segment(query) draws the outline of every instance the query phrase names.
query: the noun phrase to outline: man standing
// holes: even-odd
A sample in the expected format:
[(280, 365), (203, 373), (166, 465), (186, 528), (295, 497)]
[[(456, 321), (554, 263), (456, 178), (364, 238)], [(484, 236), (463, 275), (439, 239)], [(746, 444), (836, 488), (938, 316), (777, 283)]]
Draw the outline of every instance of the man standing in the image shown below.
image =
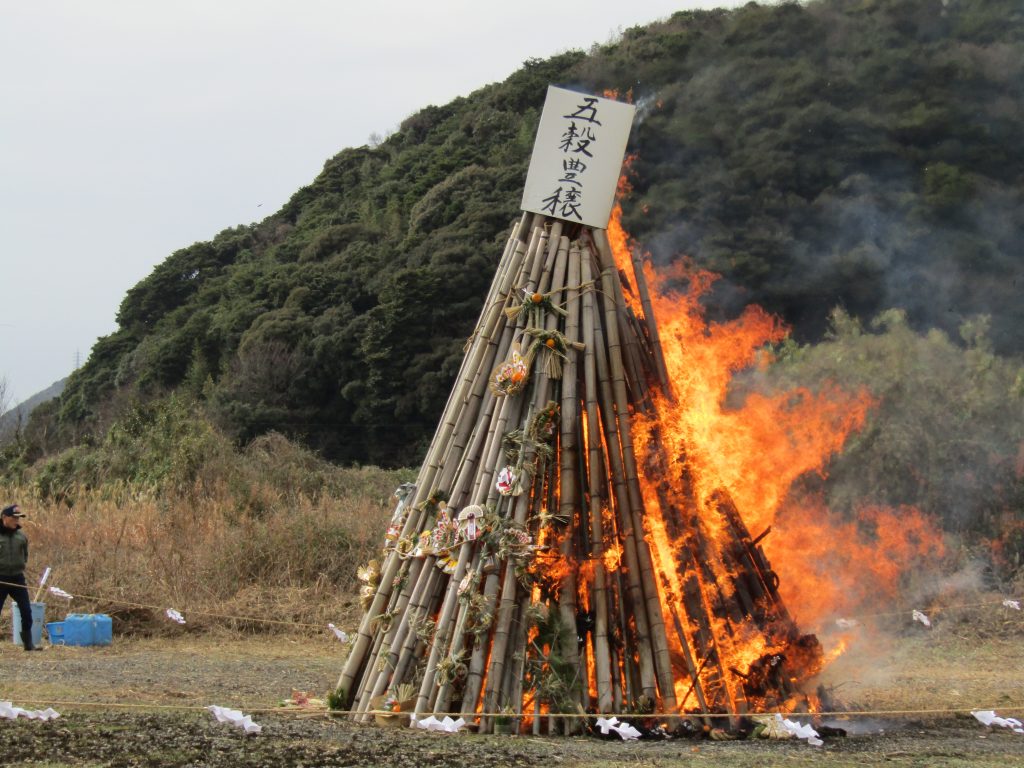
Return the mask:
[(0, 612), (9, 594), (17, 605), (21, 620), (21, 637), (25, 651), (40, 650), (32, 643), (32, 618), (31, 603), (24, 573), (28, 558), (28, 539), (21, 529), (18, 519), (26, 517), (20, 511), (17, 505), (13, 504), (4, 508), (0, 514), (0, 583)]

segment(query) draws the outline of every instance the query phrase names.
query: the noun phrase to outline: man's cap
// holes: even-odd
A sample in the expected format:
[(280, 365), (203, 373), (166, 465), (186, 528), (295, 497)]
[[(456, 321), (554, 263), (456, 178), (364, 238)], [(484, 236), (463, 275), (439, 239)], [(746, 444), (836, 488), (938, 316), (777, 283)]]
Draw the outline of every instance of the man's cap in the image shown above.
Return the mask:
[(18, 505), (14, 504), (6, 507), (2, 510), (2, 516), (9, 517), (23, 518), (27, 516), (20, 512)]

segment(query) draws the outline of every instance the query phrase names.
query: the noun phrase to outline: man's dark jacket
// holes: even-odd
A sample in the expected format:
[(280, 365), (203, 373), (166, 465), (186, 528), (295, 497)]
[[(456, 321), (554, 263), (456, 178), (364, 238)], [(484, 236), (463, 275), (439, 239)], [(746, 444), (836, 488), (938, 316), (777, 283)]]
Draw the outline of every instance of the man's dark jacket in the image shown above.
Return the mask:
[(28, 539), (19, 527), (13, 530), (0, 525), (0, 576), (10, 576), (22, 574), (27, 564), (28, 558)]

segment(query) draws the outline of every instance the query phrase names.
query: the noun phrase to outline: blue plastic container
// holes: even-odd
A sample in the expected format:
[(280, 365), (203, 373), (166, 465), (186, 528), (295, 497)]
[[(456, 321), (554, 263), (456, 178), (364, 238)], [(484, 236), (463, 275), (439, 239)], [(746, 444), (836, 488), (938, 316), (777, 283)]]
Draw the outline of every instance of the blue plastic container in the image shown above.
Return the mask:
[(110, 616), (103, 614), (97, 614), (93, 616), (94, 620), (94, 645), (107, 646), (112, 644), (112, 620)]
[(93, 644), (93, 638), (94, 632), (90, 614), (69, 614), (65, 617), (64, 626), (64, 636), (65, 644), (71, 646), (88, 646)]
[[(31, 637), (33, 645), (37, 646), (41, 645), (42, 629), (45, 619), (45, 603), (31, 602), (32, 624)], [(13, 618), (12, 625), (12, 639), (14, 643), (20, 645), (22, 644), (21, 633), (21, 617), (20, 612), (12, 600), (7, 602), (11, 609)]]
[(67, 614), (64, 623), (64, 645), (74, 646), (110, 645), (112, 641), (112, 621), (109, 616), (102, 614)]
[(53, 622), (45, 624), (49, 643), (52, 645), (64, 645), (64, 621), (59, 622)]

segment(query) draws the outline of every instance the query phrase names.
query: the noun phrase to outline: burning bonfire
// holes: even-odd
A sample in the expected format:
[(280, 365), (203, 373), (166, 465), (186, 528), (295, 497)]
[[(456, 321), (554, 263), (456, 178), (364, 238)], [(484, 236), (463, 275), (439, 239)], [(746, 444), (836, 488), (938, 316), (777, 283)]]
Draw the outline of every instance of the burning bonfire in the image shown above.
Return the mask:
[(775, 513), (795, 478), (820, 466), (864, 420), (870, 401), (864, 394), (787, 392), (775, 399), (751, 396), (741, 414), (723, 407), (730, 376), (758, 361), (759, 349), (785, 335), (777, 321), (755, 308), (729, 324), (707, 326), (698, 301), (713, 279), (703, 272), (674, 275), (688, 290), (674, 294), (628, 242), (616, 209), (607, 232), (527, 212), (514, 226), (449, 400), (415, 485), (401, 488), (381, 559), (361, 570), (365, 613), (338, 684), (339, 695), (358, 719), (408, 711), (417, 719), (456, 713), (488, 733), (511, 721), (536, 733), (574, 732), (582, 712), (737, 717), (761, 711), (813, 711), (816, 701), (803, 688), (821, 669), (826, 657), (815, 635), (801, 633), (780, 592), (780, 581), (762, 549)]

